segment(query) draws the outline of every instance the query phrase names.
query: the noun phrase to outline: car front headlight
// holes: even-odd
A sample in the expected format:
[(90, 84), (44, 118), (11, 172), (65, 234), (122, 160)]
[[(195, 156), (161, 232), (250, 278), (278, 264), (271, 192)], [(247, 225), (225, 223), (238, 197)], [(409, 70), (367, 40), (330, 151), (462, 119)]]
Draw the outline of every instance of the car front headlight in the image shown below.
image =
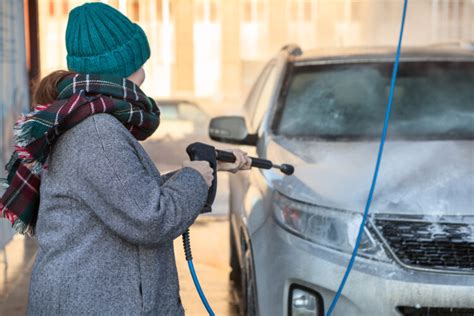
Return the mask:
[[(360, 225), (362, 219), (362, 215), (357, 213), (312, 205), (290, 199), (276, 192), (274, 199), (274, 211), (278, 223), (291, 232), (305, 239), (325, 247), (337, 250), (347, 254), (351, 254), (355, 245)], [(358, 252), (359, 256), (366, 257), (383, 261), (389, 261), (381, 244), (374, 239), (365, 226)]]

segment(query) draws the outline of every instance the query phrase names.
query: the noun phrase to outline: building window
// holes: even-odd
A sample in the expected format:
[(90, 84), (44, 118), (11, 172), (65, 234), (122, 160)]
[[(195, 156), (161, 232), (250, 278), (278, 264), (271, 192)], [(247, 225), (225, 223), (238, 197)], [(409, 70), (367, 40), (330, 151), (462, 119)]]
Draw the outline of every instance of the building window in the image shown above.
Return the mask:
[(296, 22), (310, 22), (312, 18), (312, 4), (310, 0), (297, 0), (299, 1), (294, 1), (290, 3), (290, 20)]
[(256, 22), (263, 21), (264, 19), (264, 11), (265, 9), (264, 2), (260, 0), (246, 0), (243, 4), (243, 21), (246, 22)]
[(215, 1), (211, 0), (199, 0), (195, 2), (195, 11), (196, 21), (216, 22), (217, 20), (217, 5)]

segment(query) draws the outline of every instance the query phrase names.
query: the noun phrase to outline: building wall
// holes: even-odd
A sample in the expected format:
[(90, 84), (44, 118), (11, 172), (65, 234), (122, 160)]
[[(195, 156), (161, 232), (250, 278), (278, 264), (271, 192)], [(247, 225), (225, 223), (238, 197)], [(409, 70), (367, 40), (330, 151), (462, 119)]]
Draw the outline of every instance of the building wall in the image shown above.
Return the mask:
[[(143, 89), (152, 96), (173, 96), (205, 98), (215, 103), (220, 111), (233, 111), (234, 107), (242, 102), (248, 89), (264, 62), (286, 43), (298, 43), (304, 49), (323, 47), (354, 46), (396, 45), (403, 1), (391, 0), (139, 0), (102, 0), (120, 10), (143, 27), (149, 38), (152, 51), (152, 56), (145, 66), (147, 77)], [(420, 45), (438, 42), (465, 41), (474, 41), (474, 2), (470, 0), (418, 0), (409, 2), (404, 45)], [(38, 0), (40, 20), (41, 63), (43, 75), (53, 70), (66, 67), (64, 37), (68, 10), (86, 1), (79, 0)]]
[[(27, 74), (25, 48), (24, 19), (24, 9), (22, 1), (14, 0), (1, 0), (0, 5), (0, 109), (0, 164), (2, 171), (1, 177), (3, 177), (3, 168), (12, 152), (12, 129), (14, 122), (20, 113), (26, 111), (29, 105), (29, 94), (27, 80)], [(11, 237), (13, 233), (11, 228), (11, 224), (2, 218), (0, 218), (0, 248), (1, 250)]]
[[(263, 64), (283, 45), (290, 42), (299, 44), (304, 49), (323, 47), (354, 46), (395, 45), (397, 39), (403, 1), (390, 0), (102, 0), (121, 11), (143, 27), (150, 41), (152, 56), (145, 66), (147, 78), (143, 88), (150, 96), (171, 96), (204, 98), (217, 114), (234, 112), (245, 98), (246, 93)], [(0, 94), (0, 165), (4, 166), (11, 152), (12, 126), (17, 115), (28, 106), (27, 76), (25, 62), (23, 0), (0, 0), (0, 71), (1, 75)], [(409, 2), (404, 45), (421, 45), (440, 42), (469, 41), (474, 42), (474, 0), (417, 0)], [(54, 70), (66, 68), (66, 52), (64, 40), (68, 14), (71, 9), (88, 1), (82, 0), (38, 0), (38, 6), (42, 76)], [(5, 221), (0, 220), (0, 249), (12, 232)]]

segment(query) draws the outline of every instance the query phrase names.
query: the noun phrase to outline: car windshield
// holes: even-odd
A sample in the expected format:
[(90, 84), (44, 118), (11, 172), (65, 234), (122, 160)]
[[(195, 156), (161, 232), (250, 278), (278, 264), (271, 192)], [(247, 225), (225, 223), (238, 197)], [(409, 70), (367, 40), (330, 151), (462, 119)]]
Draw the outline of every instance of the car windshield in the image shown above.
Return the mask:
[[(365, 63), (301, 66), (295, 66), (288, 77), (280, 106), (273, 126), (276, 134), (292, 137), (331, 139), (354, 139), (379, 137), (383, 124), (389, 92), (393, 63), (375, 62)], [(400, 63), (394, 96), (388, 137), (399, 139), (472, 139), (474, 134), (474, 62), (420, 62), (408, 61)]]

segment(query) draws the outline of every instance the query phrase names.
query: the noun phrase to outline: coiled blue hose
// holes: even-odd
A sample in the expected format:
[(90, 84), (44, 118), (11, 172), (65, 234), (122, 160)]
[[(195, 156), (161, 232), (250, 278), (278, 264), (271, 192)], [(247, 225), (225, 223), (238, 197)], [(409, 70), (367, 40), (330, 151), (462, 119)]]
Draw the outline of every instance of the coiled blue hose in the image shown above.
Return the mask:
[(358, 234), (351, 258), (337, 292), (327, 312), (326, 316), (331, 316), (336, 306), (353, 266), (358, 250), (372, 200), (375, 188), (382, 156), (388, 128), (393, 98), (393, 94), (397, 75), (402, 40), (404, 28), (408, 0), (404, 0), (404, 4), (401, 25), (395, 61), (392, 74), (390, 90), (388, 102), (384, 124), (380, 142), (378, 154), (371, 186)]

